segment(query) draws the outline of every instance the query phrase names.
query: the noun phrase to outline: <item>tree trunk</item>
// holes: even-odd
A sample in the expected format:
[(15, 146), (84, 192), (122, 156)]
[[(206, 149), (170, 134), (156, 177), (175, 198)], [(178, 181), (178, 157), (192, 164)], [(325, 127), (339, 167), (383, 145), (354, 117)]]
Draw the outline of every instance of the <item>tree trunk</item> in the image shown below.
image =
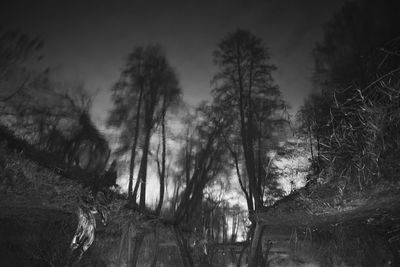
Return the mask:
[(143, 148), (143, 152), (141, 162), (138, 178), (140, 185), (141, 190), (140, 193), (140, 204), (139, 204), (141, 209), (144, 210), (145, 206), (146, 190), (147, 170), (148, 154), (150, 142), (151, 133), (151, 129), (148, 127), (146, 127), (146, 133), (145, 140)]
[(237, 242), (236, 241), (237, 237), (238, 225), (239, 221), (238, 220), (239, 214), (237, 213), (233, 213), (232, 220), (232, 226), (231, 239), (231, 243)]
[(132, 230), (131, 229), (131, 225), (129, 225), (128, 231), (128, 235), (127, 239), (128, 237), (127, 252), (127, 265), (129, 265), (131, 261), (132, 251), (132, 238), (131, 234)]
[(249, 242), (246, 242), (243, 247), (239, 255), (238, 261), (237, 263), (237, 267), (241, 267), (241, 263), (242, 261), (243, 255), (245, 251), (250, 244)]
[(126, 241), (127, 237), (130, 238), (130, 228), (128, 225), (128, 227), (123, 229), (121, 236), (120, 244), (119, 249), (118, 258), (118, 262), (117, 266), (120, 267), (122, 266), (122, 264), (123, 250), (126, 245)]
[(248, 91), (248, 95), (247, 99), (248, 103), (247, 114), (248, 112), (246, 129), (247, 139), (247, 157), (245, 157), (246, 163), (246, 167), (248, 171), (250, 187), (253, 187), (252, 192), (254, 196), (254, 201), (256, 211), (263, 206), (261, 193), (261, 189), (258, 182), (261, 177), (257, 177), (256, 170), (256, 165), (254, 153), (254, 146), (253, 139), (254, 141), (253, 132), (253, 115), (251, 93), (251, 86)]
[(253, 150), (253, 143), (251, 129), (251, 125), (252, 121), (250, 121), (251, 117), (248, 116), (246, 122), (245, 116), (244, 98), (243, 91), (242, 78), (240, 70), (240, 63), (238, 70), (239, 84), (239, 105), (240, 123), (241, 127), (240, 128), (242, 140), (243, 152), (244, 152), (245, 164), (248, 176), (249, 182), (249, 188), (254, 197), (255, 210), (261, 207), (259, 190), (257, 190), (257, 181), (255, 171), (254, 159)]
[(140, 183), (139, 174), (138, 177), (136, 181), (134, 191), (133, 189), (133, 194), (131, 200), (135, 202), (136, 203), (137, 194), (139, 187)]
[(261, 255), (259, 255), (260, 253), (260, 249), (263, 231), (263, 229), (264, 227), (258, 223), (257, 223), (255, 227), (254, 234), (251, 243), (249, 260), (249, 264), (248, 267), (258, 267), (259, 265), (259, 260)]
[(225, 215), (225, 211), (223, 208), (223, 212), (224, 214), (222, 216), (222, 242), (225, 243), (227, 242), (227, 234), (226, 219), (224, 213)]
[(261, 196), (260, 196), (262, 199), (264, 190), (263, 187), (263, 178), (261, 177), (265, 176), (263, 174), (262, 162), (261, 145), (261, 130), (262, 124), (260, 119), (259, 124), (259, 130), (257, 138), (257, 171), (258, 181), (257, 185), (261, 192)]
[(221, 224), (220, 220), (217, 220), (217, 227), (216, 238), (216, 242), (218, 243), (220, 239), (220, 234)]
[(140, 180), (141, 186), (140, 184), (141, 189), (140, 196), (140, 207), (142, 210), (145, 208), (146, 188), (148, 155), (152, 130), (154, 125), (154, 117), (153, 119), (156, 103), (157, 105), (157, 96), (158, 92), (157, 87), (154, 87), (154, 85), (150, 85), (150, 92), (144, 103), (145, 105), (145, 112), (144, 116), (145, 124), (145, 137), (142, 157), (141, 164), (138, 177)]
[(129, 262), (128, 260), (128, 266), (132, 267), (136, 267), (136, 266), (138, 259), (141, 246), (145, 235), (143, 234), (145, 233), (138, 233), (135, 238), (135, 244), (132, 253), (132, 257), (129, 258), (131, 258)]
[(135, 160), (137, 143), (138, 139), (140, 122), (140, 115), (141, 107), (143, 92), (143, 85), (141, 85), (139, 96), (138, 104), (136, 114), (136, 120), (134, 136), (134, 140), (131, 151), (131, 158), (129, 172), (129, 176), (128, 195), (128, 199), (132, 201), (132, 198), (135, 202), (136, 200), (136, 195), (137, 191), (136, 186), (139, 183), (136, 183), (135, 188), (136, 193), (132, 196), (133, 176), (134, 169), (135, 165)]
[(164, 97), (163, 106), (163, 110), (164, 108), (163, 114), (161, 119), (162, 137), (162, 153), (161, 172), (159, 173), (160, 179), (160, 187), (159, 200), (158, 205), (156, 210), (156, 214), (160, 214), (163, 202), (164, 197), (165, 183), (166, 162), (166, 144), (165, 123), (165, 99)]
[(311, 125), (309, 117), (307, 120), (308, 128), (309, 140), (310, 146), (310, 150), (312, 162), (314, 162), (314, 156), (312, 142), (312, 136)]
[(157, 261), (158, 261), (159, 247), (159, 234), (157, 228), (155, 228), (154, 231), (155, 238), (154, 239), (154, 257), (152, 263), (151, 262), (150, 267), (156, 267)]
[(183, 264), (186, 267), (193, 267), (194, 265), (193, 260), (190, 254), (188, 247), (187, 242), (183, 236), (181, 232), (178, 228), (179, 227), (174, 227), (174, 230), (177, 244), (179, 249)]
[(239, 168), (239, 164), (237, 156), (237, 154), (233, 152), (232, 151), (235, 163), (235, 167), (239, 182), (239, 184), (241, 188), (245, 195), (246, 200), (248, 208), (249, 213), (250, 212), (254, 210), (253, 203), (252, 199), (251, 194), (248, 193), (245, 186), (242, 181)]

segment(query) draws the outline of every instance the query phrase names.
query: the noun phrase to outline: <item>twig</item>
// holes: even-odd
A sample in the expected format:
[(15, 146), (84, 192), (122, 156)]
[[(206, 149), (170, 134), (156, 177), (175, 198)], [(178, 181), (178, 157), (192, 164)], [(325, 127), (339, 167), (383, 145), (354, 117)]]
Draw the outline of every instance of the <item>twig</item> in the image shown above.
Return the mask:
[(399, 71), (400, 71), (400, 67), (397, 68), (384, 75), (380, 77), (376, 80), (366, 87), (365, 87), (364, 91), (365, 90), (371, 87), (385, 78)]

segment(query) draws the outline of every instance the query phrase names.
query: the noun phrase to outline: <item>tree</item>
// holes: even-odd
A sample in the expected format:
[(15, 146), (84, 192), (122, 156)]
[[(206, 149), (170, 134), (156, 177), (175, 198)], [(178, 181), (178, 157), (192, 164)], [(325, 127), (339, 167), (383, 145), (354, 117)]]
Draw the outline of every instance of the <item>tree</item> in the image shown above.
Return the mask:
[(262, 139), (269, 134), (267, 127), (273, 127), (272, 120), (277, 111), (283, 109), (284, 103), (281, 98), (279, 90), (273, 83), (272, 72), (277, 68), (268, 62), (270, 58), (267, 49), (261, 39), (246, 31), (239, 29), (234, 32), (227, 35), (219, 44), (217, 49), (214, 53), (214, 62), (219, 68), (219, 73), (215, 75), (213, 82), (216, 88), (213, 90), (215, 105), (230, 107), (222, 116), (235, 116), (239, 117), (239, 122), (233, 125), (240, 134), (237, 138), (240, 142), (243, 153), (246, 172), (249, 180), (249, 189), (254, 207), (249, 207), (249, 210), (260, 209), (263, 205), (262, 195), (260, 185), (263, 178), (263, 169), (260, 163), (261, 161), (263, 165), (262, 151)]
[(193, 262), (192, 257), (189, 251), (188, 244), (180, 229), (181, 225), (186, 225), (193, 229), (199, 219), (193, 215), (200, 210), (204, 196), (204, 190), (209, 183), (225, 174), (226, 175), (230, 170), (229, 165), (226, 164), (227, 158), (227, 154), (221, 136), (222, 129), (226, 126), (224, 118), (218, 116), (219, 112), (215, 112), (218, 107), (203, 102), (197, 110), (197, 116), (198, 122), (193, 130), (187, 129), (185, 137), (186, 141), (184, 145), (180, 150), (177, 162), (178, 176), (179, 181), (183, 177), (185, 186), (180, 195), (178, 204), (174, 214), (175, 230), (178, 246), (182, 257), (185, 262), (185, 266), (193, 266)]
[(159, 112), (159, 116), (158, 120), (161, 128), (161, 151), (161, 162), (159, 161), (157, 152), (157, 163), (158, 171), (160, 182), (159, 199), (156, 211), (157, 214), (160, 214), (164, 198), (165, 186), (165, 180), (167, 175), (166, 158), (167, 152), (166, 133), (167, 121), (166, 119), (167, 109), (180, 103), (180, 94), (181, 92), (175, 74), (170, 69), (171, 73), (167, 75), (165, 82), (167, 86), (162, 90), (161, 95), (161, 100), (162, 104)]
[[(175, 72), (168, 62), (162, 48), (158, 45), (136, 47), (129, 56), (121, 74), (120, 80), (116, 83), (112, 89), (113, 94), (112, 99), (114, 103), (114, 108), (111, 112), (108, 122), (109, 125), (121, 128), (120, 142), (122, 143), (122, 151), (126, 151), (130, 147), (131, 155), (129, 173), (129, 184), (128, 193), (131, 201), (136, 201), (136, 196), (140, 186), (140, 207), (145, 208), (146, 184), (148, 157), (151, 137), (157, 123), (161, 121), (162, 128), (165, 128), (165, 115), (169, 107), (179, 99), (180, 94), (180, 90)], [(132, 193), (136, 151), (139, 140), (142, 144), (142, 155), (136, 185)], [(163, 177), (160, 182), (164, 184)]]
[(220, 175), (229, 171), (228, 167), (224, 161), (227, 155), (226, 150), (222, 144), (221, 131), (226, 126), (224, 118), (219, 117), (213, 105), (202, 103), (198, 109), (197, 117), (201, 119), (195, 129), (193, 138), (188, 139), (181, 151), (181, 157), (179, 157), (178, 166), (185, 178), (186, 186), (183, 192), (178, 206), (175, 213), (175, 220), (180, 223), (185, 217), (189, 219), (191, 214), (199, 206), (203, 198), (203, 190), (208, 183)]
[[(281, 98), (279, 88), (273, 83), (272, 72), (277, 68), (269, 62), (270, 57), (268, 51), (261, 38), (257, 37), (248, 31), (239, 29), (224, 37), (214, 52), (214, 61), (219, 69), (213, 80), (215, 87), (213, 91), (214, 97), (214, 104), (221, 107), (221, 115), (231, 122), (229, 130), (225, 132), (226, 144), (231, 152), (241, 187), (247, 199), (249, 212), (263, 208), (263, 194), (262, 190), (265, 178), (267, 174), (263, 164), (269, 161), (266, 157), (267, 141), (270, 137), (274, 127), (280, 125), (285, 121), (276, 113), (284, 108), (284, 103)], [(239, 161), (242, 154), (243, 156), (246, 176), (248, 180), (249, 187), (247, 188), (241, 179)], [(254, 235), (253, 240), (252, 250), (257, 251), (259, 236)], [(257, 261), (254, 255), (249, 266), (255, 266)], [(240, 148), (234, 145), (239, 141)], [(253, 224), (257, 226), (257, 222), (253, 220)], [(239, 135), (235, 136), (238, 131)]]

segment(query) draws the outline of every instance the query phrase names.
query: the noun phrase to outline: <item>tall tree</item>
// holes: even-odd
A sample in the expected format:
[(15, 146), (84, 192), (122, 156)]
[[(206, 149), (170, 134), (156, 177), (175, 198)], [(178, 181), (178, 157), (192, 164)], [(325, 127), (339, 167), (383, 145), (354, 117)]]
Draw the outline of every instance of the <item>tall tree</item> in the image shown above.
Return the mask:
[[(230, 130), (226, 132), (226, 142), (231, 152), (239, 179), (244, 176), (248, 177), (248, 190), (242, 180), (238, 180), (246, 196), (249, 212), (263, 208), (263, 181), (266, 176), (265, 170), (267, 145), (264, 141), (269, 137), (273, 126), (283, 121), (276, 112), (285, 108), (278, 87), (273, 83), (272, 73), (276, 68), (273, 64), (269, 63), (270, 57), (267, 49), (262, 39), (245, 30), (239, 29), (224, 37), (214, 52), (214, 61), (219, 69), (213, 80), (215, 87), (213, 91), (215, 105), (226, 107), (222, 111), (222, 116), (230, 119)], [(240, 175), (239, 160), (243, 154), (245, 175)], [(253, 237), (252, 250), (257, 248), (260, 235)], [(237, 140), (241, 145), (240, 149), (234, 146), (232, 140)], [(259, 225), (256, 221), (252, 220), (254, 225)], [(238, 136), (233, 136), (235, 132), (239, 132)], [(251, 262), (257, 262), (254, 258)]]
[(107, 124), (115, 127), (120, 128), (119, 147), (116, 154), (122, 154), (130, 150), (129, 178), (128, 195), (130, 200), (132, 197), (133, 175), (137, 150), (136, 152), (139, 135), (141, 111), (144, 87), (143, 69), (144, 51), (144, 47), (137, 47), (127, 58), (119, 79), (111, 89), (112, 93), (112, 99), (114, 106), (113, 110), (110, 112)]
[[(260, 185), (263, 178), (264, 178), (262, 165), (264, 160), (262, 139), (268, 136), (267, 127), (272, 127), (275, 122), (273, 122), (276, 111), (281, 110), (284, 106), (278, 87), (273, 83), (273, 79), (271, 73), (277, 68), (269, 62), (270, 57), (262, 39), (245, 30), (238, 29), (234, 32), (227, 35), (219, 44), (217, 49), (214, 53), (214, 62), (219, 68), (219, 72), (215, 75), (213, 81), (216, 87), (213, 91), (215, 104), (227, 108), (221, 116), (231, 117), (233, 130), (240, 133), (237, 139), (240, 143), (243, 154), (245, 168), (249, 183), (249, 195), (254, 206), (249, 207), (249, 210), (260, 209), (263, 205), (263, 198)], [(237, 157), (239, 157), (240, 150), (232, 151)], [(236, 116), (239, 120), (232, 119)]]
[(167, 119), (166, 117), (168, 109), (179, 104), (180, 102), (180, 92), (181, 94), (176, 76), (170, 68), (171, 73), (167, 74), (165, 78), (165, 86), (161, 92), (160, 107), (158, 114), (158, 118), (160, 129), (161, 134), (160, 138), (161, 148), (161, 163), (159, 160), (157, 154), (157, 162), (160, 184), (159, 195), (159, 199), (158, 204), (156, 209), (156, 213), (159, 214), (161, 210), (164, 198), (165, 190), (165, 180), (168, 172), (166, 164), (167, 164), (166, 155), (167, 157)]
[[(158, 121), (162, 121), (161, 125), (165, 125), (165, 115), (168, 107), (176, 101), (179, 97), (181, 92), (175, 72), (168, 62), (166, 58), (164, 50), (158, 45), (149, 45), (135, 48), (129, 56), (121, 74), (120, 79), (112, 89), (113, 95), (114, 109), (110, 112), (109, 125), (121, 127), (121, 140), (123, 149), (130, 148), (131, 154), (129, 173), (129, 186), (128, 190), (131, 201), (136, 201), (136, 196), (138, 188), (140, 187), (140, 205), (143, 209), (145, 205), (148, 157), (150, 145), (150, 140), (153, 132)], [(142, 154), (137, 182), (134, 191), (132, 192), (136, 150), (139, 141), (142, 142)]]

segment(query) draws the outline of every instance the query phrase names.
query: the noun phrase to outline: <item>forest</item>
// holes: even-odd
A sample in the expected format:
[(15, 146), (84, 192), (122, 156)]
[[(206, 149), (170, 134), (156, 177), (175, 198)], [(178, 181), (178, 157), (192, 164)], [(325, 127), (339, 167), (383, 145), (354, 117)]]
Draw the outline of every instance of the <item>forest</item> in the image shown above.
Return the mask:
[(100, 123), (93, 119), (92, 107), (94, 95), (84, 84), (73, 80), (61, 82), (53, 77), (51, 68), (41, 65), (46, 40), (18, 30), (0, 27), (0, 266), (243, 266), (256, 267), (279, 266), (400, 266), (400, 162), (397, 157), (400, 153), (400, 1), (348, 1), (324, 24), (322, 37), (310, 51), (313, 61), (312, 90), (296, 113), (292, 112), (274, 76), (279, 67), (274, 62), (267, 40), (243, 28), (234, 29), (218, 39), (211, 55), (215, 73), (209, 77), (211, 97), (194, 108), (185, 102), (179, 74), (170, 62), (167, 49), (161, 44), (133, 44), (109, 90), (112, 109), (104, 111), (106, 120)]

